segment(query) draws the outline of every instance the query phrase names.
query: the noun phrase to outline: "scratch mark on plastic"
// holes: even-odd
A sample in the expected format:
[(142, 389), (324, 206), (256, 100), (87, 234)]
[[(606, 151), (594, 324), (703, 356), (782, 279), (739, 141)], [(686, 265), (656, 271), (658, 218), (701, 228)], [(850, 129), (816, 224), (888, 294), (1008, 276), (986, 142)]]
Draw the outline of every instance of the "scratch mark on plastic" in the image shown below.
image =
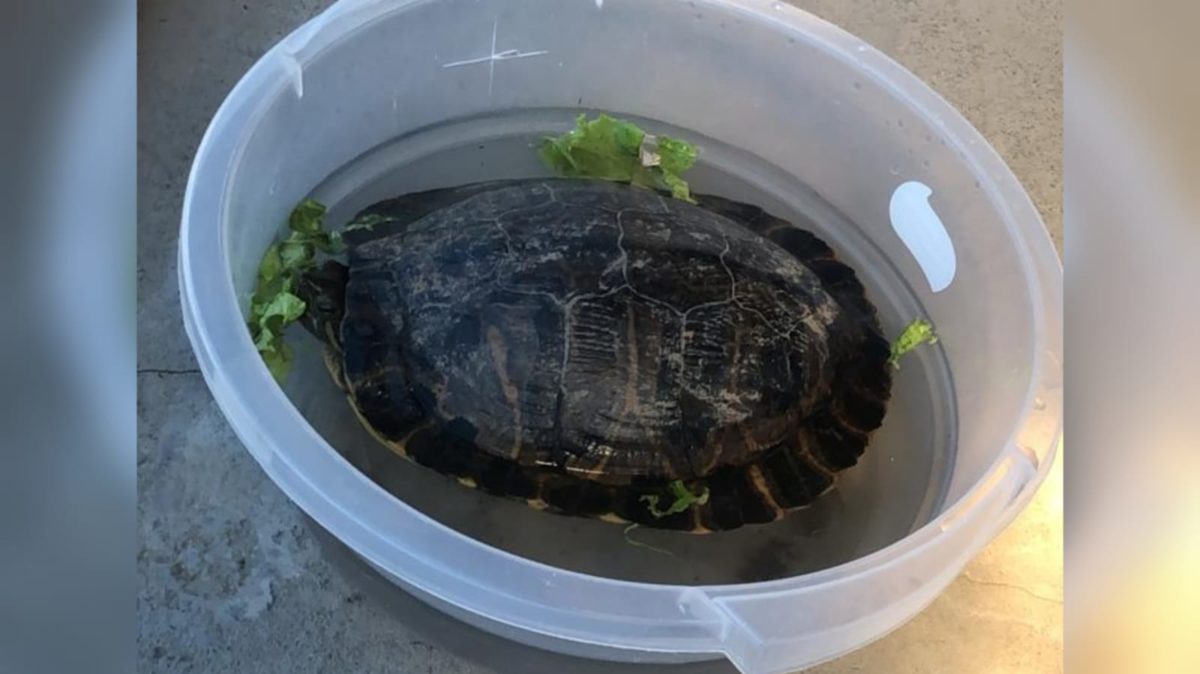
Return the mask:
[(455, 62), (443, 65), (443, 68), (457, 67), (491, 61), (500, 61), (548, 54), (548, 51), (544, 51), (522, 52), (518, 50), (512, 49), (489, 56)]
[(484, 63), (488, 63), (489, 69), (488, 94), (492, 94), (494, 87), (496, 62), (545, 55), (550, 53), (546, 50), (524, 51), (517, 49), (510, 49), (498, 52), (496, 51), (498, 32), (498, 19), (493, 22), (490, 55), (443, 64), (443, 68), (454, 68)]

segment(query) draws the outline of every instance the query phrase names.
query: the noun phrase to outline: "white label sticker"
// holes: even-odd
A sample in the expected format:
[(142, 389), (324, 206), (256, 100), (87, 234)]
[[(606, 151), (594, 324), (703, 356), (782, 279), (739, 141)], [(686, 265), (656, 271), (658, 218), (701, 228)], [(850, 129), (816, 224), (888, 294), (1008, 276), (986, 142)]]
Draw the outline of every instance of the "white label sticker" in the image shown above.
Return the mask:
[(932, 191), (927, 185), (916, 181), (908, 181), (896, 188), (891, 199), (889, 212), (893, 228), (914, 257), (924, 274), (933, 292), (939, 292), (949, 287), (956, 273), (956, 257), (953, 245), (945, 226), (928, 201)]

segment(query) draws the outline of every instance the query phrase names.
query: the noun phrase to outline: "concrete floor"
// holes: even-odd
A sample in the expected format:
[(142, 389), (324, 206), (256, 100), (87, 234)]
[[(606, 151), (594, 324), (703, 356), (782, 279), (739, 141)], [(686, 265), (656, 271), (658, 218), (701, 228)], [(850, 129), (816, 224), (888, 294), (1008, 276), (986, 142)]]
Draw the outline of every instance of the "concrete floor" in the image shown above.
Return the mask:
[[(443, 674), (650, 671), (587, 662), (529, 651), (459, 625), (384, 585), (349, 560), (270, 483), (227, 426), (199, 375), (180, 321), (174, 252), (182, 195), (191, 158), (209, 118), (238, 77), (269, 46), (329, 2), (325, 0), (149, 0), (139, 5), (139, 523), (139, 659), (142, 672), (423, 672)], [(795, 2), (859, 35), (906, 65), (962, 110), (1004, 156), (1033, 197), (1061, 249), (1061, 6), (1057, 0), (857, 0), (805, 0)], [(1061, 672), (1062, 618), (1062, 461), (1029, 509), (974, 562), (946, 593), (906, 626), (862, 650), (813, 670), (825, 674), (848, 672)], [(724, 664), (661, 670), (731, 673)]]

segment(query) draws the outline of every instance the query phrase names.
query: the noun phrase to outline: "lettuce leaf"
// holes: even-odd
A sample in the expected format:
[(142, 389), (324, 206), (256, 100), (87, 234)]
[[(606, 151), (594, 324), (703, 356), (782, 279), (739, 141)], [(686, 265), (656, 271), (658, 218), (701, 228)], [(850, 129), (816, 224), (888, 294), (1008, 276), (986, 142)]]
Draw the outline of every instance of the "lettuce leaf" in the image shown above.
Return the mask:
[(639, 500), (647, 504), (650, 514), (657, 519), (682, 512), (695, 505), (707, 504), (710, 493), (706, 485), (699, 494), (693, 494), (680, 479), (668, 484), (668, 497), (672, 500), (666, 508), (660, 508), (659, 504), (662, 499), (659, 495), (642, 495)]
[(922, 319), (916, 319), (908, 324), (902, 332), (891, 345), (891, 353), (888, 361), (894, 368), (899, 369), (899, 359), (903, 356), (925, 343), (933, 344), (938, 341), (932, 324)]
[(695, 146), (681, 140), (663, 136), (656, 137), (647, 134), (635, 124), (602, 114), (590, 121), (582, 114), (576, 119), (576, 128), (561, 135), (544, 139), (538, 154), (548, 167), (561, 176), (616, 181), (668, 191), (677, 199), (693, 202), (687, 182), (680, 175), (695, 164), (697, 153)]
[(288, 220), (289, 233), (283, 240), (272, 244), (265, 252), (258, 268), (256, 289), (251, 299), (250, 315), (247, 322), (253, 342), (275, 379), (282, 384), (290, 370), (293, 351), (282, 341), (285, 328), (302, 317), (306, 308), (304, 301), (293, 293), (300, 275), (317, 264), (317, 253), (335, 254), (342, 249), (341, 236), (336, 232), (326, 231), (324, 225), (326, 206), (312, 199), (304, 199), (290, 214)]

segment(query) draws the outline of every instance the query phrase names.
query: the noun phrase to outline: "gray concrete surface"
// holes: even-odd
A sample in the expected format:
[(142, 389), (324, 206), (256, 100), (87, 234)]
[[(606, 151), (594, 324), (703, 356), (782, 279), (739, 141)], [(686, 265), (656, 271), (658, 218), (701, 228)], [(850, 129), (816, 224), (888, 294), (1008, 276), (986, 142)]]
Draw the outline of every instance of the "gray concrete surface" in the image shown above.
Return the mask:
[[(181, 324), (176, 285), (175, 248), (182, 193), (193, 152), (211, 115), (244, 70), (272, 43), (327, 4), (327, 0), (148, 0), (139, 7), (139, 533), (139, 664), (143, 672), (388, 672), (454, 674), (652, 671), (586, 662), (521, 649), (440, 616), (366, 573), (307, 521), (267, 479), (229, 429), (199, 376)], [(905, 64), (961, 109), (1005, 157), (1035, 199), (1056, 242), (1061, 246), (1061, 8), (1058, 0), (857, 0), (805, 0), (796, 3), (849, 29)], [(813, 670), (825, 674), (848, 672), (1061, 672), (1062, 614), (1062, 472), (1057, 468), (1029, 510), (982, 554), (942, 597), (906, 626), (862, 650)], [(728, 673), (732, 669), (719, 664), (654, 671)]]

